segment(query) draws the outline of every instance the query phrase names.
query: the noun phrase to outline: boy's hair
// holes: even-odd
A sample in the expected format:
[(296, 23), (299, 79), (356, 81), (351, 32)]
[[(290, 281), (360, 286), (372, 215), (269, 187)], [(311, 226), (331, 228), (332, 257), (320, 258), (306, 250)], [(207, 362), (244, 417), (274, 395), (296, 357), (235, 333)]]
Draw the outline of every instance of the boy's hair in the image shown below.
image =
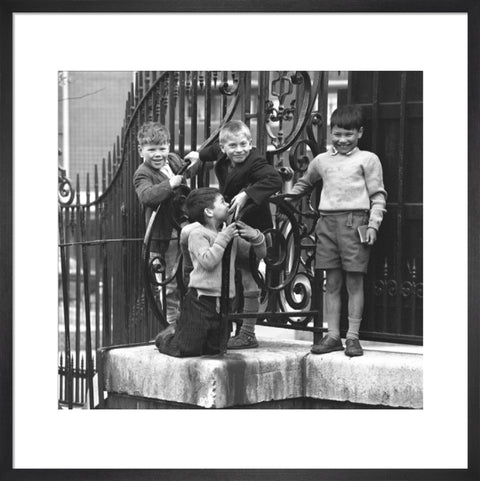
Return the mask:
[(213, 208), (213, 205), (218, 195), (221, 195), (220, 191), (216, 188), (210, 187), (202, 187), (194, 190), (187, 197), (185, 206), (188, 218), (190, 223), (196, 222), (200, 222), (201, 224), (205, 224), (205, 217), (204, 212), (205, 208)]
[(332, 113), (330, 123), (330, 128), (337, 127), (349, 130), (354, 130), (352, 129), (360, 130), (361, 127), (363, 127), (363, 118), (362, 111), (360, 107), (356, 105), (346, 105), (338, 108)]
[(231, 120), (223, 125), (220, 131), (219, 136), (219, 140), (220, 144), (224, 144), (229, 136), (234, 135), (238, 135), (242, 133), (246, 136), (248, 140), (252, 140), (251, 132), (248, 126), (243, 122), (239, 120)]
[(141, 146), (148, 144), (155, 144), (153, 145), (161, 144), (170, 143), (170, 135), (168, 129), (163, 125), (157, 122), (150, 121), (143, 124), (138, 131), (137, 136), (138, 144)]

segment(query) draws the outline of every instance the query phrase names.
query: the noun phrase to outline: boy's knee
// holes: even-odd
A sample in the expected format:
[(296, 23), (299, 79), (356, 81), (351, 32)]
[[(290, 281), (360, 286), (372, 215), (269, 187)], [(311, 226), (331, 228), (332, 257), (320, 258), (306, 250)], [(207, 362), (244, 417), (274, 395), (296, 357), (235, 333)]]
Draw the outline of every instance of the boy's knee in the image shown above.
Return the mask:
[(343, 275), (341, 271), (340, 270), (338, 270), (327, 272), (326, 283), (326, 291), (329, 293), (336, 293), (340, 291), (343, 283)]
[(243, 289), (245, 293), (253, 291), (258, 291), (258, 286), (251, 272), (244, 270), (241, 271), (242, 279), (242, 283)]
[(358, 293), (358, 292), (363, 290), (363, 279), (364, 277), (362, 273), (347, 273), (346, 278), (346, 283), (347, 291), (349, 294), (353, 294)]

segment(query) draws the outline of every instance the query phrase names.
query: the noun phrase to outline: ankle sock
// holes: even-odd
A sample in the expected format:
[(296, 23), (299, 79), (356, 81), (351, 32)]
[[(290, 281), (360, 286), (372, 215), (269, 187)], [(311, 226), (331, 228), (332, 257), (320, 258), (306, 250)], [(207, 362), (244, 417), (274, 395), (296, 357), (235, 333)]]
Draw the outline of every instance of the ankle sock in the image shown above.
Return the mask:
[(349, 317), (348, 316), (349, 326), (346, 336), (347, 339), (359, 339), (359, 332), (360, 326), (362, 319), (357, 319)]
[(340, 331), (338, 330), (328, 328), (327, 336), (336, 340), (340, 340)]

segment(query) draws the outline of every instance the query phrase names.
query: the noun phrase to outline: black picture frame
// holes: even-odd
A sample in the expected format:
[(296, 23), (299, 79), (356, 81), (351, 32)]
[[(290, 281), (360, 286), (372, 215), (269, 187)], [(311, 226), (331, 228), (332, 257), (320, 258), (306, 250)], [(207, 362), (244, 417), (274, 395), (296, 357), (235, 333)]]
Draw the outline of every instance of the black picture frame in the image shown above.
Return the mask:
[[(480, 149), (480, 48), (480, 2), (476, 0), (391, 0), (387, 2), (380, 0), (296, 0), (264, 0), (260, 2), (253, 0), (221, 1), (169, 0), (165, 1), (141, 0), (134, 2), (122, 0), (103, 1), (29, 0), (6, 0), (0, 6), (0, 46), (1, 50), (0, 81), (0, 235), (1, 239), (0, 266), (0, 376), (0, 480), (126, 480), (130, 481), (157, 480), (209, 480), (307, 481), (320, 480), (480, 480), (479, 364), (480, 322), (480, 187), (479, 153)], [(12, 13), (19, 12), (201, 12), (330, 12), (341, 13), (396, 12), (468, 12), (468, 61), (469, 67), (468, 144), (468, 283), (468, 330), (468, 387), (468, 470), (379, 470), (375, 469), (357, 470), (303, 470), (299, 469), (287, 470), (195, 470), (175, 469), (153, 470), (80, 470), (42, 470), (38, 469), (18, 470), (12, 469), (12, 343), (13, 313), (12, 294), (13, 290), (12, 251), (14, 247), (13, 231), (12, 178), (13, 167), (12, 122)], [(445, 349), (452, 338), (449, 333), (445, 333)]]

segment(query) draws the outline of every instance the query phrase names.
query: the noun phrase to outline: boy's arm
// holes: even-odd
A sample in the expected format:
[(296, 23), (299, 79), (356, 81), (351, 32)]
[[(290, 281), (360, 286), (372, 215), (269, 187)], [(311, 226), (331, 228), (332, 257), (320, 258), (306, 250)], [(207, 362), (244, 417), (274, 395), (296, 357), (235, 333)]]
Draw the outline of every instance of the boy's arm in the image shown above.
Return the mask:
[(262, 204), (267, 199), (281, 189), (282, 185), (282, 180), (280, 175), (264, 158), (259, 158), (253, 163), (249, 172), (249, 186), (244, 189), (244, 191), (250, 199), (251, 199), (258, 205)]
[[(199, 166), (199, 152), (193, 151), (188, 154), (182, 159), (178, 154), (174, 153), (169, 153), (169, 160), (172, 171), (176, 174), (182, 170), (188, 165), (186, 169), (183, 174), (186, 178), (190, 178), (197, 174)], [(186, 162), (188, 159), (189, 163)]]
[(305, 174), (299, 179), (293, 187), (289, 194), (302, 194), (306, 192), (311, 192), (315, 186), (315, 184), (321, 180), (320, 170), (318, 166), (318, 161), (315, 157), (310, 163)]
[(133, 181), (137, 195), (141, 203), (150, 207), (155, 208), (162, 202), (168, 199), (172, 194), (173, 190), (168, 179), (167, 179), (155, 185), (147, 172), (137, 171), (134, 176)]
[(237, 256), (240, 258), (247, 259), (249, 258), (250, 248), (252, 246), (256, 255), (258, 259), (262, 259), (266, 257), (267, 252), (265, 238), (264, 234), (257, 229), (258, 233), (257, 237), (248, 241), (240, 237), (238, 239)]
[(200, 162), (204, 162), (215, 161), (219, 159), (223, 153), (218, 142), (216, 142), (211, 145), (199, 151), (199, 158)]
[(207, 238), (202, 232), (193, 231), (188, 238), (188, 248), (192, 259), (196, 259), (201, 266), (206, 270), (214, 270), (215, 268), (222, 260), (225, 249), (230, 241), (230, 237), (223, 232), (219, 232), (212, 246)]
[(386, 212), (386, 203), (387, 193), (384, 187), (383, 178), (383, 170), (379, 159), (374, 153), (365, 163), (364, 168), (365, 181), (370, 199), (370, 215), (368, 227), (378, 230), (383, 219), (384, 212)]

